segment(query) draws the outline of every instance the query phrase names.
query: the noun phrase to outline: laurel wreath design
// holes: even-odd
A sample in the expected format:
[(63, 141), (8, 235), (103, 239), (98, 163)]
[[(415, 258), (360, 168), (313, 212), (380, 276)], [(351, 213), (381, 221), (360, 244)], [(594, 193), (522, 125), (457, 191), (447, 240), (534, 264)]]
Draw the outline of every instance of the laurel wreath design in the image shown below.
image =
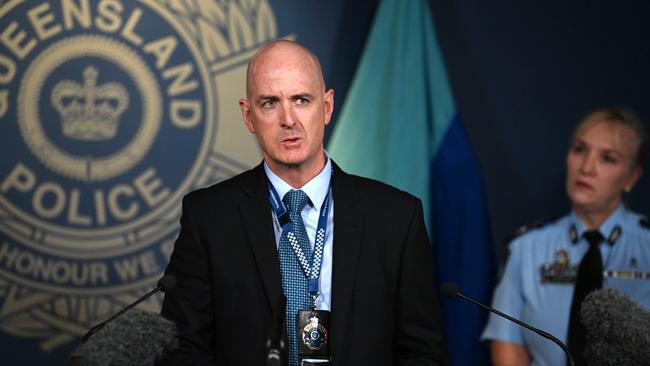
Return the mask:
[[(79, 338), (92, 326), (100, 322), (144, 294), (146, 289), (124, 293), (114, 296), (107, 295), (97, 296), (79, 296), (63, 294), (53, 294), (27, 288), (0, 277), (0, 295), (4, 300), (0, 315), (2, 329), (18, 337), (42, 339), (40, 346), (44, 351), (49, 352), (62, 345)], [(138, 306), (142, 309), (150, 311), (159, 311), (162, 301), (161, 296), (153, 296)]]
[[(0, 275), (0, 326), (2, 330), (18, 337), (40, 339), (40, 346), (44, 351), (49, 352), (80, 337), (90, 328), (144, 294), (153, 283), (139, 290), (128, 291), (118, 294), (92, 295), (77, 295), (37, 290), (20, 284), (10, 278)], [(276, 19), (267, 0), (195, 0), (191, 1), (159, 0), (159, 4), (163, 5), (187, 31), (208, 64), (219, 63), (238, 56), (248, 55), (261, 45), (277, 37), (278, 33)], [(138, 306), (146, 310), (159, 311), (162, 297), (156, 295)], [(167, 239), (162, 243), (161, 249), (170, 253), (174, 241)], [(0, 9), (9, 2), (0, 0)]]
[(226, 1), (222, 0), (212, 1), (207, 0), (189, 1), (162, 0), (163, 4), (169, 9), (190, 33), (196, 43), (204, 54), (206, 59), (209, 63), (218, 62), (253, 48), (257, 48), (262, 44), (277, 37), (278, 31), (275, 17), (267, 0), (242, 0)]

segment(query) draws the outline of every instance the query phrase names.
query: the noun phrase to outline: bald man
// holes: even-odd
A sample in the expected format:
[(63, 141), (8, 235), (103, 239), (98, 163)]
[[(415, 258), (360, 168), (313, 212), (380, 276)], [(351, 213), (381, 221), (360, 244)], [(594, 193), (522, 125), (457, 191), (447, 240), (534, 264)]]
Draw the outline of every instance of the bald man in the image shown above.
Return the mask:
[[(179, 345), (175, 352), (166, 354), (162, 365), (264, 365), (267, 361), (267, 339), (270, 329), (279, 323), (288, 344), (283, 364), (295, 366), (309, 357), (328, 361), (333, 365), (446, 365), (443, 335), (433, 281), (432, 261), (420, 201), (411, 195), (379, 182), (346, 174), (326, 154), (323, 147), (324, 127), (329, 123), (334, 107), (334, 90), (326, 89), (319, 61), (312, 52), (293, 41), (277, 41), (263, 47), (250, 61), (247, 71), (246, 98), (239, 101), (245, 126), (255, 135), (263, 154), (263, 162), (254, 168), (219, 184), (192, 192), (184, 198), (180, 233), (165, 274), (177, 276), (178, 284), (175, 291), (165, 296), (162, 314), (177, 324)], [(301, 322), (300, 314), (309, 314), (307, 323)], [(287, 300), (283, 307), (283, 293)]]

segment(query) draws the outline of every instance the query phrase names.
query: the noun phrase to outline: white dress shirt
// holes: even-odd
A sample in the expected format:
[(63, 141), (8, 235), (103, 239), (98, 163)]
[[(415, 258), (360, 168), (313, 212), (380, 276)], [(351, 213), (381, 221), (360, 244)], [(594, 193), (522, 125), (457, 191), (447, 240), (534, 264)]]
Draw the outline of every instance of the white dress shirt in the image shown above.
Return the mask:
[[(310, 243), (312, 252), (314, 249), (315, 238), (320, 211), (327, 194), (330, 194), (330, 180), (332, 176), (332, 169), (331, 160), (327, 157), (327, 163), (320, 173), (301, 187), (299, 189), (306, 193), (310, 201), (303, 209), (301, 214)], [(326, 230), (319, 282), (319, 294), (316, 300), (316, 307), (320, 310), (331, 310), (331, 285), (333, 250), (333, 225), (334, 205), (333, 196), (330, 196), (330, 207), (327, 220)], [(277, 192), (281, 200), (290, 189), (295, 189), (272, 172), (266, 163), (264, 163), (264, 169), (269, 180)], [(276, 249), (279, 243), (282, 230), (274, 211), (272, 212), (275, 232)]]

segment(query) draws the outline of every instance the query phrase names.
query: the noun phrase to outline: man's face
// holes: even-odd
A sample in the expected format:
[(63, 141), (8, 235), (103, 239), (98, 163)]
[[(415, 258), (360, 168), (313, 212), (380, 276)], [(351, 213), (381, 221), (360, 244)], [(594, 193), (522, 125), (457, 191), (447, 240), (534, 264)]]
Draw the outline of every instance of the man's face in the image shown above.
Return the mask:
[(319, 172), (324, 161), (323, 149), (324, 127), (329, 123), (333, 109), (333, 90), (325, 91), (319, 67), (315, 63), (304, 51), (293, 46), (279, 45), (261, 54), (250, 69), (247, 99), (240, 100), (240, 105), (247, 128), (254, 133), (263, 152), (265, 160), (272, 170), (296, 169)]
[(638, 140), (631, 129), (622, 125), (605, 121), (594, 121), (581, 130), (571, 144), (567, 157), (567, 191), (574, 207), (585, 212), (599, 213), (610, 212), (616, 208), (620, 202), (622, 193), (626, 188), (631, 188), (640, 176), (640, 169), (633, 164), (634, 154), (638, 144)]

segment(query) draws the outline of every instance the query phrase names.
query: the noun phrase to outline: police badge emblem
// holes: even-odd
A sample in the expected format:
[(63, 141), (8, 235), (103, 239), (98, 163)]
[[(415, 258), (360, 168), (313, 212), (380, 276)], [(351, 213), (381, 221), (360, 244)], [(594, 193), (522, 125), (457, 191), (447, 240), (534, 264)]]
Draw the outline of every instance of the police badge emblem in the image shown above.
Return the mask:
[[(143, 294), (155, 284), (168, 260), (177, 233), (181, 199), (186, 192), (222, 180), (260, 163), (261, 155), (253, 136), (243, 127), (237, 101), (244, 93), (246, 64), (261, 44), (278, 38), (275, 17), (267, 0), (251, 1), (93, 0), (50, 0), (40, 1), (0, 0), (0, 144), (4, 150), (0, 165), (0, 330), (17, 337), (37, 339), (42, 350), (48, 353), (80, 337), (92, 326)], [(160, 298), (152, 298), (142, 305), (157, 312)]]
[(298, 348), (300, 358), (304, 361), (321, 363), (329, 360), (329, 335), (328, 331), (329, 317), (329, 311), (312, 309), (310, 310), (301, 310), (298, 312), (297, 325), (296, 329), (298, 338), (300, 340)]
[(318, 318), (315, 315), (310, 318), (310, 323), (306, 325), (303, 329), (302, 336), (303, 343), (311, 350), (317, 351), (322, 349), (324, 345), (326, 345), (328, 341), (328, 333), (326, 328), (320, 323)]

